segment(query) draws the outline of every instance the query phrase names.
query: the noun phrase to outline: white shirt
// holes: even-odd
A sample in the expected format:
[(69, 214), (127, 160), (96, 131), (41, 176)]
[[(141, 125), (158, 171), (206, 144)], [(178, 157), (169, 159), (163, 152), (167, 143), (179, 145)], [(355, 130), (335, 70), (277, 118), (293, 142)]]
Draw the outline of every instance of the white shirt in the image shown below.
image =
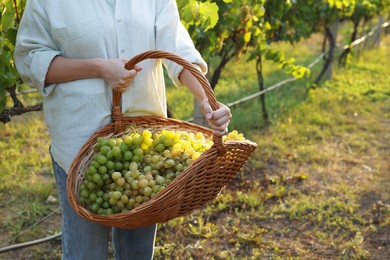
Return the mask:
[[(175, 0), (28, 0), (18, 32), (15, 54), (15, 64), (24, 82), (31, 87), (38, 89), (43, 96), (45, 121), (51, 137), (51, 152), (55, 161), (67, 172), (73, 159), (81, 147), (95, 131), (111, 122), (112, 91), (102, 79), (86, 79), (46, 86), (44, 82), (48, 68), (53, 58), (58, 55), (69, 58), (123, 58), (128, 59), (140, 53), (151, 50), (164, 50), (175, 53), (193, 63), (199, 64), (205, 73), (207, 66), (195, 48), (190, 37), (180, 21)], [(166, 116), (166, 97), (162, 63), (167, 67), (168, 74), (177, 86), (181, 84), (177, 77), (183, 68), (173, 62), (149, 59), (138, 64), (143, 68), (127, 91), (122, 94), (122, 111), (126, 116), (149, 115)]]

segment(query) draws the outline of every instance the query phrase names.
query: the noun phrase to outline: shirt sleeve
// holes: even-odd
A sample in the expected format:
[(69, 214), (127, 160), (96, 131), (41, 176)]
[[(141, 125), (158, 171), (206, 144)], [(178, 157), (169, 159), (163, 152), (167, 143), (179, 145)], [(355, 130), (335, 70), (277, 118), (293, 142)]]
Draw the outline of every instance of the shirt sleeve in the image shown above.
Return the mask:
[[(158, 50), (164, 50), (175, 54), (189, 61), (190, 62), (198, 65), (205, 75), (207, 72), (207, 65), (196, 48), (188, 32), (181, 22), (176, 2), (175, 0), (162, 0), (161, 5), (158, 12), (155, 26), (156, 30), (156, 46)], [(179, 79), (179, 74), (184, 68), (173, 61), (163, 60), (164, 65), (167, 69), (169, 76), (174, 83), (178, 87), (183, 85)]]
[(36, 89), (44, 96), (49, 95), (55, 85), (46, 85), (45, 80), (48, 69), (51, 62), (56, 56), (61, 54), (52, 38), (50, 34), (50, 30), (47, 16), (42, 6), (38, 6), (46, 1), (28, 0), (25, 9), (18, 31), (14, 55), (15, 65), (23, 81), (29, 86)]

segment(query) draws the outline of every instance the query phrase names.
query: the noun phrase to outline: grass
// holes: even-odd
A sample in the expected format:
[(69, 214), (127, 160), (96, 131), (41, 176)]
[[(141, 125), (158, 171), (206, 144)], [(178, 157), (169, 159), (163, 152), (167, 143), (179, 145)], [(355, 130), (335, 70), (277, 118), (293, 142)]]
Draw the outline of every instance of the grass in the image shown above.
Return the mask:
[[(249, 101), (232, 109), (233, 119), (230, 128), (244, 132), (246, 137), (258, 143), (260, 147), (242, 170), (216, 200), (187, 216), (175, 219), (160, 225), (156, 243), (155, 259), (386, 259), (390, 254), (390, 167), (389, 163), (390, 147), (390, 90), (388, 84), (390, 77), (388, 73), (390, 50), (390, 37), (386, 37), (380, 50), (368, 50), (359, 57), (355, 57), (346, 68), (336, 68), (334, 79), (313, 90), (308, 91), (310, 79), (300, 80), (267, 94), (266, 99), (271, 121), (271, 125), (265, 126), (261, 118), (259, 99)], [(41, 113), (33, 113), (14, 118), (11, 123), (1, 126), (0, 137), (0, 244), (22, 242), (50, 235), (59, 230), (59, 214), (15, 237), (35, 223), (58, 208), (58, 203), (50, 204), (46, 199), (51, 195), (57, 196), (48, 153), (49, 141)], [(217, 99), (228, 103), (258, 90), (253, 64), (241, 61), (232, 64), (226, 69), (216, 90)], [(176, 118), (186, 119), (191, 116), (191, 97), (186, 90), (168, 87), (168, 102)], [(296, 58), (299, 64), (307, 64), (313, 60), (318, 52), (317, 43), (322, 39), (311, 39), (297, 47), (279, 45), (285, 52)], [(54, 248), (58, 259), (60, 254), (60, 241), (53, 241), (44, 245), (14, 251), (0, 256), (7, 258), (44, 258)], [(265, 73), (267, 86), (289, 77), (268, 62)]]
[[(260, 147), (233, 184), (213, 203), (187, 217), (172, 221), (161, 226), (157, 243), (157, 259), (164, 258), (180, 259), (184, 256), (194, 259), (323, 259), (384, 259), (390, 255), (389, 197), (390, 171), (388, 160), (390, 151), (388, 130), (390, 126), (389, 114), (390, 108), (388, 61), (383, 58), (389, 56), (390, 49), (384, 44), (381, 50), (369, 51), (359, 58), (355, 58), (348, 67), (337, 69), (334, 79), (305, 95), (301, 90), (307, 90), (306, 84), (301, 81), (295, 84), (267, 95), (268, 108), (272, 113), (272, 125), (266, 128), (255, 128), (259, 112), (256, 100), (233, 111), (233, 117), (240, 117), (240, 121), (233, 120), (232, 125), (244, 132), (252, 140), (256, 141)], [(282, 106), (287, 96), (294, 100)], [(238, 70), (239, 66), (229, 69)], [(248, 122), (242, 125), (241, 120)]]

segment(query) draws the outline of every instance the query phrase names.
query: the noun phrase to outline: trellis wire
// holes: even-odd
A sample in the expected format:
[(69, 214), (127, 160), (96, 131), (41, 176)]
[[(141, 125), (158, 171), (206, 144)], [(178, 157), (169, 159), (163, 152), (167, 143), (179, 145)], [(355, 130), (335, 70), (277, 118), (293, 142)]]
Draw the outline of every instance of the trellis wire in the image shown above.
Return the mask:
[[(343, 49), (348, 49), (360, 44), (367, 40), (370, 37), (374, 35), (378, 28), (376, 27), (375, 27), (368, 33), (360, 38), (356, 40), (351, 43), (344, 46)], [(390, 21), (387, 21), (381, 25), (382, 28), (386, 28), (390, 25)]]
[[(237, 105), (255, 98), (264, 94), (267, 92), (274, 90), (282, 86), (295, 81), (299, 79), (297, 78), (290, 78), (285, 80), (284, 80), (273, 85), (263, 90), (250, 95), (242, 98), (233, 102), (227, 103), (226, 106), (231, 107)], [(327, 53), (323, 52), (311, 63), (306, 67), (311, 68), (321, 61), (321, 60), (326, 54)], [(186, 121), (191, 122), (195, 119), (192, 117), (186, 120)]]

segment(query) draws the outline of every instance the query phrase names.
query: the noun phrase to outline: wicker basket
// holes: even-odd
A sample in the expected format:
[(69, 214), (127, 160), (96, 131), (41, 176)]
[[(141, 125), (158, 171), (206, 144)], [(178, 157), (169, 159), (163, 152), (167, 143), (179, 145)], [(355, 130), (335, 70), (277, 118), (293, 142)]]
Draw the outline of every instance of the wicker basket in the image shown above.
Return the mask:
[[(67, 180), (67, 191), (70, 204), (77, 214), (86, 219), (107, 226), (125, 228), (129, 229), (159, 223), (163, 223), (174, 218), (185, 215), (209, 202), (218, 196), (222, 189), (237, 173), (257, 147), (255, 143), (250, 142), (232, 141), (222, 142), (222, 136), (213, 136), (214, 145), (205, 152), (163, 190), (150, 200), (130, 211), (111, 215), (101, 215), (92, 213), (81, 205), (78, 198), (79, 188), (88, 164), (92, 159), (94, 153), (93, 149), (99, 137), (121, 136), (128, 125), (136, 125), (138, 130), (178, 130), (195, 133), (200, 131), (207, 137), (212, 136), (212, 130), (185, 121), (149, 116), (123, 117), (119, 106), (121, 93), (114, 91), (113, 97), (112, 122), (94, 133), (82, 147), (72, 163)], [(190, 63), (174, 54), (162, 51), (149, 51), (136, 56), (126, 64), (126, 68), (130, 69), (136, 64), (145, 59), (152, 58), (164, 58), (175, 62), (190, 71), (199, 81), (204, 89), (213, 109), (217, 110), (218, 104), (212, 90), (206, 78)]]

